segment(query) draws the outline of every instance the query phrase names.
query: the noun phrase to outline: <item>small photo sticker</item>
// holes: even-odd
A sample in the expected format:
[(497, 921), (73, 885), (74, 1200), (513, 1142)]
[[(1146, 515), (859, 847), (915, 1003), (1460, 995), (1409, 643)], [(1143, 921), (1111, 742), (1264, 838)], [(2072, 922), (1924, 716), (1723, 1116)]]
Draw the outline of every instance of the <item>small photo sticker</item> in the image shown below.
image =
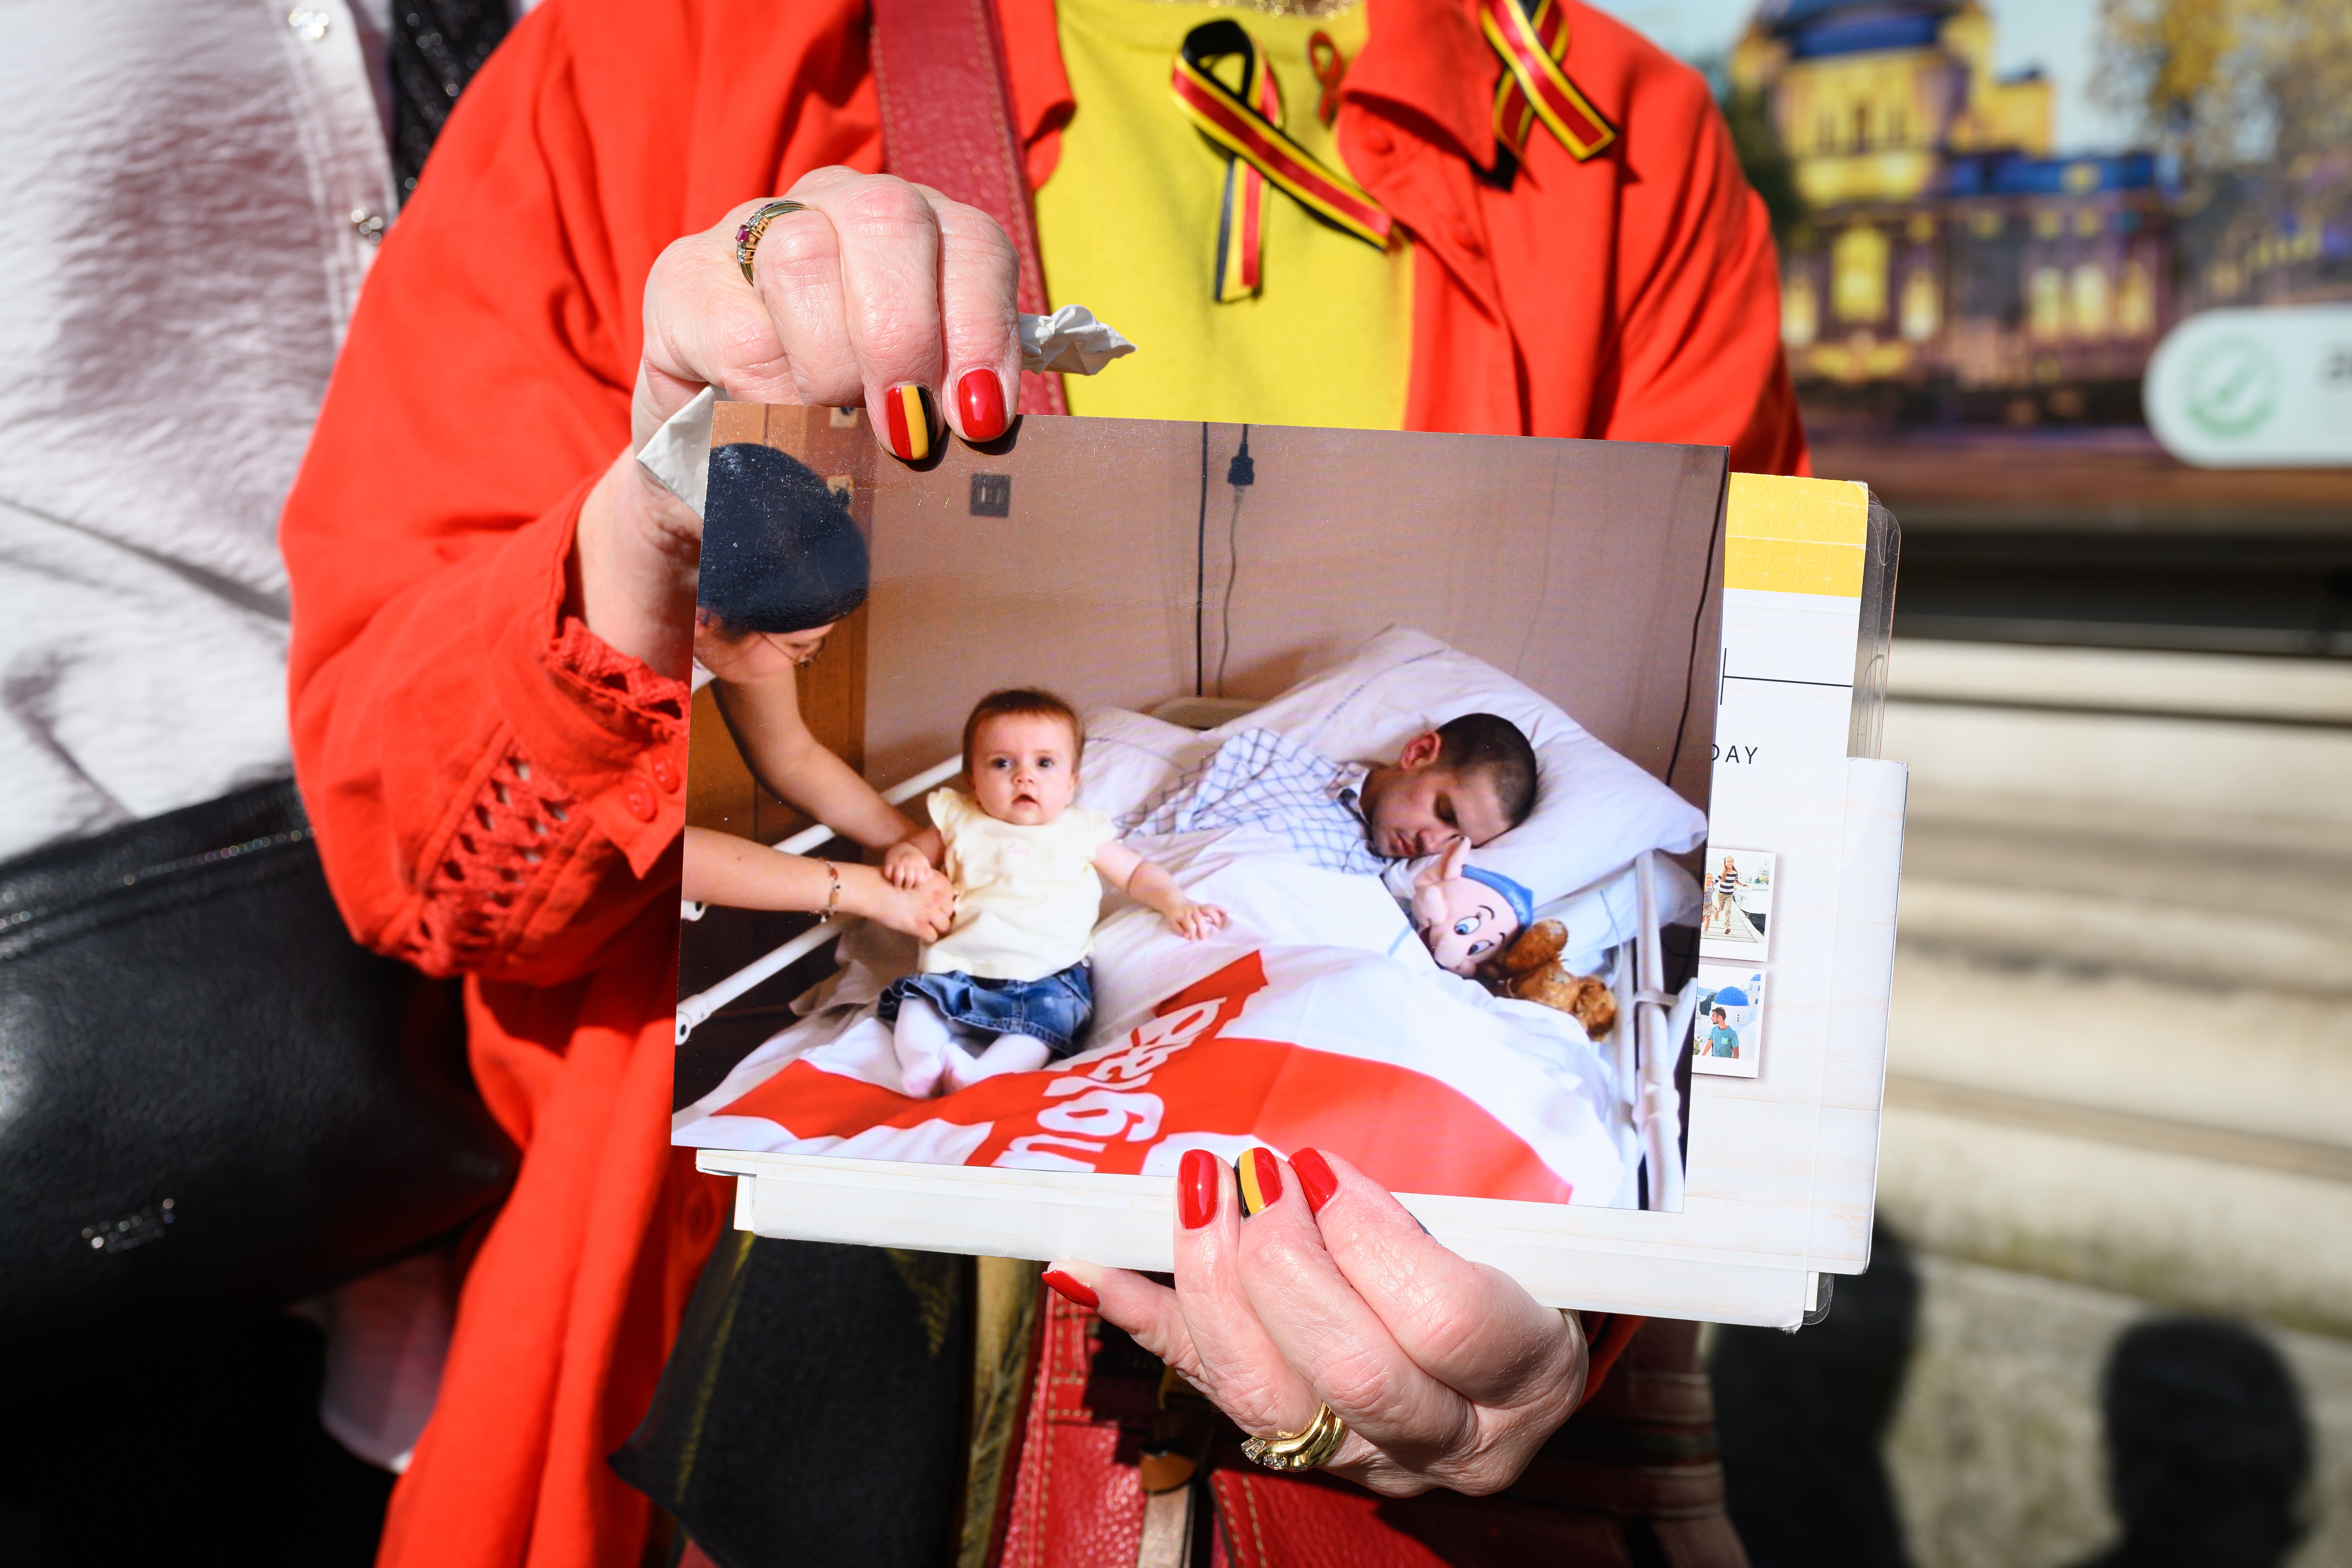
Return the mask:
[(1698, 995), (1692, 1049), (1692, 1070), (1697, 1073), (1753, 1079), (1759, 1075), (1763, 1032), (1763, 1005), (1767, 975), (1759, 968), (1719, 963), (1701, 963), (1696, 978)]
[(1761, 963), (1768, 952), (1778, 856), (1760, 850), (1720, 849), (1710, 846), (1705, 852), (1700, 928), (1701, 957)]

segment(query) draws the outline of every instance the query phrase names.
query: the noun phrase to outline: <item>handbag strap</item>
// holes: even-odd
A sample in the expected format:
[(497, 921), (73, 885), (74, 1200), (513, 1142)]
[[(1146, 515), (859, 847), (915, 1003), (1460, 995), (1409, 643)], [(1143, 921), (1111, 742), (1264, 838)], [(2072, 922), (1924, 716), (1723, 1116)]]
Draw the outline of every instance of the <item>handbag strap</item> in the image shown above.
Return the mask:
[[(1046, 310), (1032, 199), (1012, 110), (1002, 31), (993, 0), (871, 0), (873, 67), (880, 101), (886, 165), (890, 172), (990, 214), (1012, 240), (1019, 260), (1018, 306), (1023, 312), (1043, 315)], [(1069, 412), (1059, 374), (1023, 373), (1021, 402), (1025, 412), (1064, 414)]]

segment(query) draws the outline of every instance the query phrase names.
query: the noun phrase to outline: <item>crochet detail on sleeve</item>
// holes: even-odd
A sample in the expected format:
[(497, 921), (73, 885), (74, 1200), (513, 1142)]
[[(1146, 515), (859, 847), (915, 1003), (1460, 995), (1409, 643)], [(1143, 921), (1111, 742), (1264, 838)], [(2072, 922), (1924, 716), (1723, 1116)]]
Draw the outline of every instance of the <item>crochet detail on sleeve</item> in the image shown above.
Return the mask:
[(434, 865), (422, 877), (424, 902), (403, 956), (431, 973), (479, 971), (512, 942), (535, 899), (527, 897), (549, 859), (575, 831), (576, 802), (511, 745), (491, 772)]
[(664, 731), (674, 732), (685, 723), (690, 690), (688, 681), (661, 674), (635, 658), (614, 650), (576, 619), (567, 618), (561, 627), (551, 659), (553, 667), (568, 675), (590, 699), (625, 717), (623, 721), (644, 727), (638, 731), (640, 741), (650, 742)]

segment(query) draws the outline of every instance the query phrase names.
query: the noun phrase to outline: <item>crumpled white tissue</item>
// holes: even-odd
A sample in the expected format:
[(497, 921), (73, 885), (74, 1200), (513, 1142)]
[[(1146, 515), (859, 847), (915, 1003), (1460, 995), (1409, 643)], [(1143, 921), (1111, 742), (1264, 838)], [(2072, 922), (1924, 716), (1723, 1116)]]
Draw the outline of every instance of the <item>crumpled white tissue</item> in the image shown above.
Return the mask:
[[(1135, 346), (1082, 305), (1066, 305), (1045, 316), (1021, 314), (1018, 322), (1024, 370), (1093, 375), (1114, 360), (1135, 352)], [(708, 386), (659, 427), (636, 454), (640, 465), (698, 516), (704, 515), (713, 409), (719, 390)]]
[(704, 516), (713, 413), (718, 389), (706, 387), (659, 427), (637, 453), (638, 461), (653, 478), (684, 502), (698, 517)]
[(1046, 316), (1020, 315), (1019, 329), (1024, 370), (1092, 375), (1118, 358), (1135, 352), (1135, 346), (1107, 323), (1098, 321), (1087, 307), (1074, 304), (1062, 306)]

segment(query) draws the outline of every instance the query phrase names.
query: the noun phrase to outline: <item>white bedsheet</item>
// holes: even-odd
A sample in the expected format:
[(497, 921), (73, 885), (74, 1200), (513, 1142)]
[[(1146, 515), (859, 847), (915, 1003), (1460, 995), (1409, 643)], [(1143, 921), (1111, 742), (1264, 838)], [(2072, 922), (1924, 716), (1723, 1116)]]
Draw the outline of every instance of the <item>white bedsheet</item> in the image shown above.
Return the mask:
[[(1095, 936), (1096, 1016), (1087, 1053), (1047, 1069), (1061, 1074), (1126, 1046), (1163, 1001), (1251, 953), (1258, 954), (1269, 978), (1231, 1032), (1420, 1074), (1459, 1093), (1520, 1141), (1584, 1201), (1605, 1202), (1624, 1184), (1620, 1148), (1610, 1133), (1618, 1100), (1609, 1053), (1593, 1047), (1569, 1016), (1500, 997), (1438, 969), (1414, 937), (1402, 910), (1376, 880), (1311, 868), (1270, 836), (1248, 829), (1130, 842), (1166, 868), (1192, 898), (1225, 907), (1232, 924), (1211, 942), (1188, 942), (1168, 931), (1158, 915), (1113, 894)], [(757, 1047), (716, 1089), (674, 1117), (674, 1140), (684, 1144), (963, 1163), (986, 1139), (988, 1126), (957, 1119), (955, 1096), (937, 1100), (938, 1118), (842, 1135), (802, 1137), (773, 1119), (729, 1113), (730, 1106), (795, 1061), (887, 1089), (898, 1080), (887, 1028), (874, 1016), (873, 1000), (890, 977), (912, 966), (912, 942), (866, 927), (843, 940), (844, 971), (808, 999), (809, 1016)], [(1141, 1167), (1165, 1167), (1201, 1139), (1172, 1136)]]

